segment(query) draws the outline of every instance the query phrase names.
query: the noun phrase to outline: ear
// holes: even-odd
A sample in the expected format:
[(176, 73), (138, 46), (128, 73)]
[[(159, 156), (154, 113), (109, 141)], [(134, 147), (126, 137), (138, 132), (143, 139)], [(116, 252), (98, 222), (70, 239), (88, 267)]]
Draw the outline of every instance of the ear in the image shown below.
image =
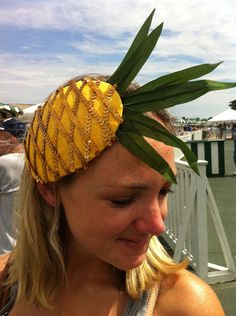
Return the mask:
[(43, 198), (50, 206), (55, 207), (56, 203), (56, 197), (55, 186), (51, 184), (45, 184), (37, 183), (37, 186), (40, 193)]

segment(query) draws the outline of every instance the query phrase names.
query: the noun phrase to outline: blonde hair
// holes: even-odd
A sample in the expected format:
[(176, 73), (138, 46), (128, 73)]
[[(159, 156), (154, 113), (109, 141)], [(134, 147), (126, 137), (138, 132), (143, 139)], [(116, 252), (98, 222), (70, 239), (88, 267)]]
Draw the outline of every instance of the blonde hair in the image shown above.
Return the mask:
[[(59, 290), (67, 281), (67, 277), (64, 258), (63, 231), (66, 224), (63, 209), (61, 205), (58, 191), (60, 184), (67, 180), (70, 176), (62, 178), (61, 180), (53, 184), (57, 197), (57, 203), (54, 208), (45, 202), (38, 189), (36, 181), (32, 178), (25, 166), (23, 173), (20, 192), (16, 210), (16, 230), (18, 233), (16, 246), (12, 253), (8, 279), (7, 282), (8, 286), (17, 283), (18, 288), (17, 297), (17, 301), (25, 300), (39, 306), (50, 307)], [(176, 272), (187, 265), (186, 260), (176, 265), (166, 252), (155, 235), (151, 240), (145, 259), (140, 266), (132, 270), (125, 272), (125, 283), (123, 286), (128, 295), (134, 299), (139, 298), (143, 291), (150, 289), (165, 275)], [(164, 110), (154, 114), (171, 130), (171, 124), (169, 114)], [(130, 85), (129, 91), (136, 89), (137, 85)], [(102, 80), (107, 77), (98, 77)]]
[(25, 167), (22, 174), (22, 180), (18, 200), (16, 204), (15, 215), (15, 229), (18, 233), (16, 246), (12, 252), (10, 269), (9, 270), (9, 284), (17, 283), (18, 289), (17, 300), (25, 299), (30, 302), (45, 306), (49, 306), (49, 298), (53, 297), (56, 288), (58, 288), (58, 281), (65, 276), (64, 256), (61, 238), (61, 231), (63, 228), (61, 216), (61, 210), (59, 202), (54, 209), (43, 199), (38, 190), (36, 181), (31, 176), (26, 166)]

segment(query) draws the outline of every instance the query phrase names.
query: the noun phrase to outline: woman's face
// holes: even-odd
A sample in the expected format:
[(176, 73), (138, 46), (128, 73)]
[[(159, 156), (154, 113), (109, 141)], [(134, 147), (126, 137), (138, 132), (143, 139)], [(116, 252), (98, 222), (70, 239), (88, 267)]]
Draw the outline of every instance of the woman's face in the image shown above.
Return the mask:
[[(68, 226), (68, 232), (66, 240), (66, 249), (81, 258), (97, 258), (122, 270), (128, 270), (136, 267), (144, 261), (151, 236), (161, 234), (164, 230), (164, 222), (167, 212), (167, 194), (170, 189), (170, 184), (159, 174), (133, 155), (117, 142), (91, 162), (86, 170), (82, 170), (75, 175), (70, 182), (60, 187), (60, 194)], [(175, 172), (173, 148), (155, 141), (149, 141), (169, 164)]]

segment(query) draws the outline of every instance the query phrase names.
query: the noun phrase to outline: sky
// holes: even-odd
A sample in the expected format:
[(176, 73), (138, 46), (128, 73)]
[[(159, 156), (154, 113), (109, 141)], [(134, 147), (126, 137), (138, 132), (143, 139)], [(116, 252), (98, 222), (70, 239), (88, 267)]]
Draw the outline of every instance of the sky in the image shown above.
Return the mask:
[[(163, 75), (202, 63), (213, 63), (224, 61), (215, 71), (207, 75), (209, 79), (229, 82), (236, 81), (236, 9), (235, 0), (155, 0), (63, 0), (0, 0), (0, 7), (0, 102), (7, 103), (28, 103), (33, 104), (41, 102), (55, 89), (69, 79), (79, 75), (93, 73), (112, 74), (121, 61), (138, 30), (151, 11), (156, 8), (155, 15), (153, 19), (152, 28), (164, 22), (163, 32), (151, 56), (136, 78), (139, 83), (143, 84), (153, 79)], [(178, 117), (193, 117), (208, 118), (228, 109), (229, 102), (236, 99), (236, 88), (222, 91), (211, 92), (192, 102), (174, 107), (171, 112)]]

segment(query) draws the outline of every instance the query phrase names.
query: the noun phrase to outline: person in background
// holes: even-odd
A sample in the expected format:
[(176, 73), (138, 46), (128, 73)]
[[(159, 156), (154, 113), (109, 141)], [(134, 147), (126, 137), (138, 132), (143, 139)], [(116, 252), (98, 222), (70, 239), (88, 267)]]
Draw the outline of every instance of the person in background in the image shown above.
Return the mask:
[(19, 189), (19, 185), (21, 178), (21, 174), (23, 169), (24, 161), (24, 149), (23, 144), (18, 141), (18, 139), (11, 134), (1, 128), (0, 133), (0, 254), (11, 251), (14, 245), (15, 237), (13, 231), (13, 207), (15, 196)]
[[(188, 81), (211, 72), (217, 65), (200, 65), (158, 78), (139, 88), (133, 80), (151, 53), (162, 29), (162, 24), (148, 35), (153, 11), (141, 28), (127, 54), (116, 71), (110, 76), (81, 76), (70, 80), (51, 94), (36, 112), (24, 142), (26, 158), (17, 208), (17, 223), (18, 235), (15, 247), (11, 254), (0, 257), (0, 315), (62, 316), (67, 315), (99, 316), (190, 315), (224, 316), (224, 312), (213, 290), (203, 281), (186, 269), (188, 261), (174, 263), (157, 238), (165, 229), (164, 221), (167, 215), (167, 195), (171, 190), (171, 183), (176, 182), (173, 147), (180, 147), (192, 169), (197, 173), (197, 159), (186, 145), (173, 134), (169, 115), (164, 108), (192, 100), (208, 89), (200, 88), (198, 83)], [(220, 83), (221, 88), (230, 87), (225, 83)], [(210, 80), (203, 83), (211, 85)]]
[(216, 128), (216, 139), (221, 139), (222, 137), (221, 128), (221, 124), (219, 124)]
[(0, 129), (2, 129), (6, 131), (12, 135), (17, 138), (18, 142), (20, 142), (21, 143), (24, 137), (26, 130), (27, 123), (25, 122), (23, 122), (16, 118), (10, 118), (3, 120), (0, 124)]
[(226, 135), (227, 129), (226, 123), (222, 124), (221, 125), (221, 129), (220, 127), (221, 131), (221, 139), (226, 139)]

